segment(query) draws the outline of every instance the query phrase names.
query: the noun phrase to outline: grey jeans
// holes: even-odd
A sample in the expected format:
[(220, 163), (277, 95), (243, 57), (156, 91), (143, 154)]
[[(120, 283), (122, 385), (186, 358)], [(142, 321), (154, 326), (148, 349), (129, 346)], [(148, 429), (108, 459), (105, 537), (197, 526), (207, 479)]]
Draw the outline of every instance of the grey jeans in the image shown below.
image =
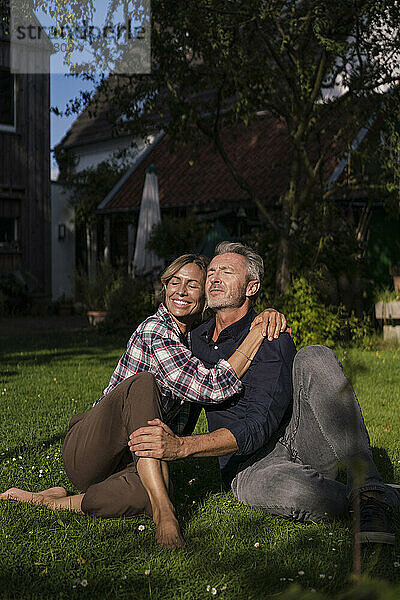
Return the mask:
[[(344, 375), (341, 365), (332, 350), (324, 346), (316, 345), (303, 348), (296, 355), (293, 366), (293, 412), (289, 423), (279, 440), (271, 446), (267, 455), (239, 473), (232, 482), (232, 489), (235, 496), (246, 505), (300, 521), (313, 521), (341, 515), (347, 511), (354, 490), (352, 473), (357, 472), (362, 481), (360, 491), (374, 490), (384, 492), (387, 503), (392, 506), (397, 503), (397, 493), (385, 485), (373, 461), (369, 439), (358, 402), (351, 385)], [(340, 469), (347, 469), (347, 486), (335, 479)]]

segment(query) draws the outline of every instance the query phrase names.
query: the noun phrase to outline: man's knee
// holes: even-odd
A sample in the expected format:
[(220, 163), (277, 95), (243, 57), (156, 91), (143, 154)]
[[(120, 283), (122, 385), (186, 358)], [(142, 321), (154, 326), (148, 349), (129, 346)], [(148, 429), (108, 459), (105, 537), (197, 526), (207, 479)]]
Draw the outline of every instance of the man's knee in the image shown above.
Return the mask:
[(244, 478), (242, 484), (237, 485), (234, 491), (235, 496), (246, 505), (256, 509), (261, 509), (272, 514), (289, 518), (302, 522), (325, 520), (328, 517), (342, 515), (346, 507), (345, 493), (339, 494), (332, 494), (329, 485), (335, 486), (336, 482), (329, 482), (320, 474), (313, 469), (293, 463), (284, 462), (271, 465), (263, 472), (254, 473), (254, 477)]
[(321, 345), (313, 345), (309, 346), (306, 346), (300, 349), (296, 354), (293, 365), (293, 370), (306, 372), (319, 373), (323, 374), (324, 371), (331, 365), (337, 368), (340, 364), (334, 352), (328, 347)]

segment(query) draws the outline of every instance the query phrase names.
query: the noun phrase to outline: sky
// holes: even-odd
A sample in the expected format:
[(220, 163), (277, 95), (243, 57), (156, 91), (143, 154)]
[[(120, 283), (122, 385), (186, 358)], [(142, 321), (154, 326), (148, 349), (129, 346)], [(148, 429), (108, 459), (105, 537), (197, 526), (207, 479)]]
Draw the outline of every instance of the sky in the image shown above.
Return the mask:
[[(92, 89), (89, 82), (57, 73), (50, 76), (50, 100), (51, 106), (56, 106), (62, 113), (65, 109), (68, 101), (78, 96), (80, 90), (88, 90)], [(50, 119), (51, 121), (51, 149), (60, 142), (78, 115), (75, 114), (70, 117), (60, 117), (51, 113)], [(51, 166), (51, 179), (56, 179), (58, 172), (52, 151)]]
[[(57, 107), (60, 112), (64, 112), (69, 101), (79, 96), (80, 90), (93, 91), (93, 84), (81, 79), (65, 75), (69, 68), (64, 61), (65, 52), (62, 48), (65, 38), (58, 36), (54, 27), (56, 21), (48, 14), (37, 8), (35, 12), (41, 26), (44, 27), (53, 44), (54, 51), (51, 56), (50, 73), (50, 102), (51, 106)], [(66, 20), (67, 25), (78, 29), (73, 29), (72, 39), (74, 43), (79, 41), (82, 31), (88, 30), (101, 31), (105, 23), (111, 23), (106, 16), (110, 0), (95, 0), (95, 13), (92, 20), (84, 16), (77, 21)], [(71, 117), (57, 116), (51, 113), (51, 150), (59, 143), (78, 116), (74, 113)], [(125, 24), (121, 0), (113, 0), (112, 23), (114, 30), (114, 37), (119, 40), (123, 40)], [(77, 50), (72, 52), (71, 57), (72, 62), (93, 64), (93, 56), (91, 52), (91, 45), (88, 41), (81, 52)], [(150, 6), (149, 0), (127, 0), (127, 6), (132, 9), (143, 4)], [(56, 180), (58, 173), (53, 152), (51, 158), (51, 178)], [(133, 40), (136, 31), (135, 25), (141, 24), (129, 21), (131, 24)], [(126, 46), (132, 48), (134, 40)], [(121, 38), (117, 33), (121, 27)], [(147, 45), (148, 51), (151, 47), (148, 40)], [(93, 23), (94, 27), (88, 27)]]

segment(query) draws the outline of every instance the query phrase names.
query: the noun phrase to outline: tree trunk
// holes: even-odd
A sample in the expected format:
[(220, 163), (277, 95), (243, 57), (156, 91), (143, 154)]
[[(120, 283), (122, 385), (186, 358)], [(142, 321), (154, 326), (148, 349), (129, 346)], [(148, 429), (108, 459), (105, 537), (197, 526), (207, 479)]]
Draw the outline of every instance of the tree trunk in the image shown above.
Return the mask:
[(290, 269), (291, 257), (289, 236), (286, 230), (281, 235), (279, 240), (277, 253), (276, 276), (275, 291), (276, 295), (286, 294), (289, 289), (290, 285)]
[(88, 222), (86, 225), (86, 232), (87, 254), (87, 262), (88, 276), (90, 281), (93, 281), (96, 277), (97, 255), (97, 234), (96, 225), (90, 225)]
[(110, 262), (111, 260), (111, 235), (110, 231), (111, 231), (110, 219), (109, 215), (104, 218), (104, 261), (106, 262)]

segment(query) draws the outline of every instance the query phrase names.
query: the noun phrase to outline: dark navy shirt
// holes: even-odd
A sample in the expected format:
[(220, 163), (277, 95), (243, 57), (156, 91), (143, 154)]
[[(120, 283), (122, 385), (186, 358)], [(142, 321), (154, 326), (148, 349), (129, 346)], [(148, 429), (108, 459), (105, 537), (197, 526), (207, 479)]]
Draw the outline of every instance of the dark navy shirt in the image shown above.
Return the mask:
[[(223, 482), (228, 486), (238, 472), (253, 462), (282, 422), (285, 412), (290, 410), (292, 402), (292, 364), (296, 351), (294, 343), (289, 334), (284, 333), (272, 341), (264, 340), (248, 370), (242, 378), (244, 386), (243, 391), (224, 403), (214, 407), (206, 407), (209, 432), (222, 428), (229, 429), (236, 439), (238, 447), (236, 453), (220, 457), (219, 460)], [(192, 333), (192, 351), (207, 367), (211, 367), (222, 358), (226, 359), (231, 356), (247, 335), (250, 325), (256, 314), (252, 309), (243, 318), (223, 330), (215, 342), (211, 339), (215, 328), (215, 318), (197, 327)]]

